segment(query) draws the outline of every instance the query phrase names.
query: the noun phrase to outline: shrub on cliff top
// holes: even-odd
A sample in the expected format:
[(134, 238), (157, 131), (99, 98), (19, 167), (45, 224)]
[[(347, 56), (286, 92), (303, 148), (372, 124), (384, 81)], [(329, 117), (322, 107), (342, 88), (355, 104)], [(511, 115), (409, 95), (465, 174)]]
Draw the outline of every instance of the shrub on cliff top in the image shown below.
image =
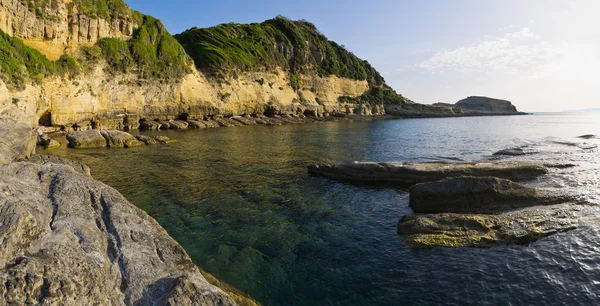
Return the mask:
[(142, 25), (135, 31), (132, 39), (128, 42), (112, 38), (107, 38), (101, 39), (98, 43), (103, 56), (113, 71), (124, 72), (122, 73), (135, 72), (140, 74), (141, 78), (148, 78), (152, 77), (169, 80), (177, 80), (190, 71), (191, 60), (182, 47), (168, 32), (160, 21), (150, 16), (144, 16)]
[(231, 70), (271, 70), (277, 67), (287, 69), (293, 74), (315, 72), (322, 76), (336, 75), (342, 77), (360, 80), (366, 80), (372, 85), (384, 85), (384, 78), (366, 61), (361, 60), (343, 47), (329, 40), (317, 30), (313, 24), (305, 21), (292, 21), (279, 15), (278, 17), (264, 22), (245, 25), (232, 23), (204, 29), (193, 28), (174, 36), (194, 60), (197, 67), (201, 70), (217, 74)]

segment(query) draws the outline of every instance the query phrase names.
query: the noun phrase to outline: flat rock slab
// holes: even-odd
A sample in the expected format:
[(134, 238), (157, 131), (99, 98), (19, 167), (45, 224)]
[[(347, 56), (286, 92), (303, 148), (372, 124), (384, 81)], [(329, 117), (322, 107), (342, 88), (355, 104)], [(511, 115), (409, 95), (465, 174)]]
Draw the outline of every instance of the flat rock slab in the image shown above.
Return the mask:
[(404, 236), (408, 245), (414, 248), (455, 247), (489, 247), (514, 244), (525, 244), (533, 242), (541, 238), (577, 228), (578, 223), (575, 213), (567, 208), (562, 209), (541, 209), (520, 211), (496, 215), (462, 214), (438, 214), (424, 215), (418, 214), (404, 217), (398, 224), (398, 233)]
[(548, 172), (546, 168), (542, 163), (511, 161), (503, 161), (501, 162), (391, 162), (387, 163), (365, 162), (354, 162), (335, 165), (327, 164), (316, 164), (308, 167), (308, 173), (345, 181), (352, 181), (375, 184), (380, 183), (391, 183), (401, 186), (409, 186), (419, 183), (437, 181), (448, 177), (471, 176), (485, 177), (489, 176), (518, 181), (531, 180)]
[(240, 116), (233, 116), (235, 117), (231, 117), (231, 119), (239, 122), (244, 125), (256, 125), (258, 124), (254, 118), (248, 118)]
[(138, 140), (130, 134), (126, 132), (114, 130), (103, 130), (99, 132), (106, 140), (107, 146), (110, 147), (123, 148), (127, 148), (136, 147), (144, 144)]
[(0, 240), (2, 244), (0, 255), (0, 304), (17, 305), (235, 305), (234, 300), (220, 289), (208, 283), (180, 245), (176, 243), (158, 223), (143, 211), (131, 204), (116, 190), (90, 177), (82, 167), (72, 167), (73, 162), (41, 158), (36, 161), (15, 162), (0, 167)]
[(523, 186), (509, 180), (492, 177), (455, 177), (433, 182), (420, 183), (410, 187), (410, 207), (417, 213), (497, 213), (531, 206), (546, 205), (561, 203), (570, 200), (565, 198), (551, 195), (545, 192)]
[(79, 149), (90, 148), (96, 148), (107, 147), (107, 140), (102, 135), (99, 130), (89, 130), (85, 131), (78, 131), (69, 133), (66, 137), (71, 147)]

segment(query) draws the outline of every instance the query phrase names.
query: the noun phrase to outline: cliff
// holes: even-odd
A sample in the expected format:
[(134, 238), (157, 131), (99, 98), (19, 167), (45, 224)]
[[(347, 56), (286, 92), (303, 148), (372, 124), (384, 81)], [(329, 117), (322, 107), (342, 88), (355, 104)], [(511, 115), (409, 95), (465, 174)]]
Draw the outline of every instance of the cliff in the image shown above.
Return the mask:
[[(0, 72), (0, 115), (18, 118), (33, 123), (69, 129), (106, 128), (137, 128), (139, 120), (172, 119), (182, 116), (193, 119), (228, 116), (301, 115), (326, 116), (333, 113), (383, 114), (384, 103), (403, 103), (405, 99), (386, 86), (383, 79), (375, 69), (340, 46), (328, 40), (309, 23), (292, 21), (279, 17), (261, 24), (265, 31), (254, 34), (255, 25), (224, 25), (209, 29), (192, 29), (177, 36), (186, 49), (166, 30), (160, 21), (132, 10), (121, 0), (100, 1), (84, 0), (30, 1), (0, 0), (0, 63), (3, 68)], [(222, 40), (227, 47), (223, 58), (219, 50), (204, 48), (208, 34), (221, 33), (237, 39), (238, 49), (227, 39)], [(260, 57), (250, 57), (256, 52), (242, 46), (258, 46), (261, 41)], [(229, 31), (240, 31), (237, 36), (230, 36)]]

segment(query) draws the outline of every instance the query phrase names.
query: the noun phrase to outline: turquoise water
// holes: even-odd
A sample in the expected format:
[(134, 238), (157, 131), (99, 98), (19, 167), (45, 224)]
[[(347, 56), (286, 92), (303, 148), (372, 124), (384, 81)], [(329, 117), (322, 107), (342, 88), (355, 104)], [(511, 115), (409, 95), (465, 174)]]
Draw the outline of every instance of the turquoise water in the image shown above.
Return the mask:
[(166, 135), (179, 141), (168, 145), (123, 149), (101, 149), (77, 150), (62, 148), (51, 153), (82, 161), (91, 167), (94, 177), (118, 189), (127, 199), (153, 216), (186, 250), (197, 265), (267, 305), (495, 305), (554, 304), (587, 305), (600, 303), (600, 228), (588, 221), (577, 230), (552, 236), (527, 246), (506, 246), (487, 249), (449, 249), (411, 250), (396, 232), (396, 223), (403, 216), (412, 213), (408, 205), (408, 193), (403, 189), (353, 185), (307, 175), (306, 166), (314, 162), (373, 161), (481, 160), (498, 150), (518, 146), (527, 146), (541, 153), (524, 158), (576, 163), (579, 167), (554, 171), (533, 185), (574, 190), (593, 202), (599, 203), (600, 167), (599, 140), (582, 140), (575, 136), (600, 133), (600, 114), (542, 114), (531, 116), (395, 120), (363, 122), (327, 122), (269, 127), (261, 126), (143, 133), (149, 135)]

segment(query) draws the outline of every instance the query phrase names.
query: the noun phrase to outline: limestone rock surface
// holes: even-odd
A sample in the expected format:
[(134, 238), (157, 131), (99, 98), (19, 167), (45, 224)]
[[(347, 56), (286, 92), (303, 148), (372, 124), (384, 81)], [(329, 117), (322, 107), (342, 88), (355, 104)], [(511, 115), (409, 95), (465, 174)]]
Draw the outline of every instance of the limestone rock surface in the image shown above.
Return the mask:
[(9, 305), (35, 304), (40, 305), (235, 305), (234, 301), (221, 290), (209, 284), (181, 247), (147, 214), (130, 203), (114, 189), (99, 182), (90, 177), (84, 166), (74, 166), (73, 162), (52, 158), (36, 157), (29, 161), (14, 162), (0, 167), (0, 261), (0, 301)]
[(543, 164), (532, 162), (507, 161), (505, 162), (390, 162), (386, 163), (368, 162), (353, 162), (334, 165), (328, 164), (316, 164), (308, 167), (308, 172), (315, 175), (321, 175), (329, 178), (347, 181), (354, 181), (366, 183), (389, 183), (404, 186), (409, 186), (419, 183), (437, 181), (448, 177), (471, 176), (492, 176), (517, 181), (521, 181), (535, 178), (546, 173), (547, 169)]

